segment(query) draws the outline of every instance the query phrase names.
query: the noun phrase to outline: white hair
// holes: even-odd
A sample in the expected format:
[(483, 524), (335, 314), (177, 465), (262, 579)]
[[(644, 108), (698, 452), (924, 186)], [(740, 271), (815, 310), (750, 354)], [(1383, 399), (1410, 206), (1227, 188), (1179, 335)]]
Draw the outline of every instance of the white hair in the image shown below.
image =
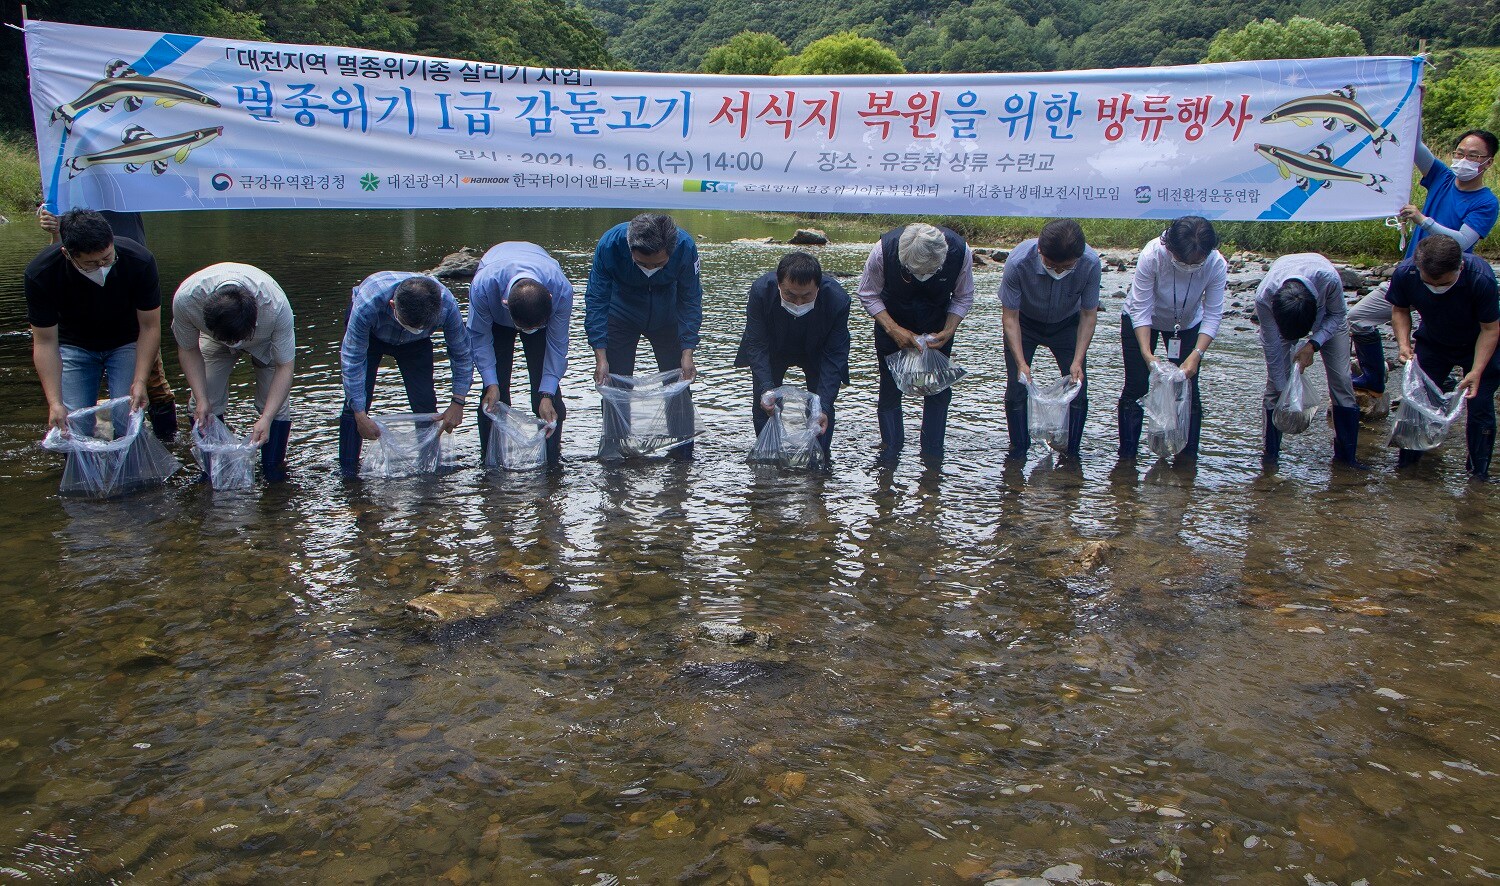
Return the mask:
[(931, 225), (922, 223), (915, 223), (906, 226), (899, 238), (898, 245), (898, 257), (901, 264), (914, 275), (920, 277), (930, 276), (940, 270), (947, 257), (948, 245), (942, 231)]

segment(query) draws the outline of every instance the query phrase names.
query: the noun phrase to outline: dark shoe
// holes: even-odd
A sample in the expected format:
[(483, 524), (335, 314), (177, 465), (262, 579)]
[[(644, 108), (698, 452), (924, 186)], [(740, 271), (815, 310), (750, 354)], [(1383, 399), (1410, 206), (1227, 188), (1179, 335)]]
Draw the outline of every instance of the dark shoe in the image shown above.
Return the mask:
[(152, 404), (148, 406), (147, 416), (155, 436), (164, 443), (172, 444), (175, 440), (179, 427), (175, 401), (159, 404)]
[(1117, 452), (1120, 461), (1134, 462), (1137, 458), (1141, 433), (1144, 422), (1144, 410), (1137, 404), (1119, 404), (1118, 409), (1119, 444)]
[(1416, 450), (1400, 449), (1398, 452), (1397, 470), (1409, 468), (1416, 465), (1422, 458), (1422, 451)]
[(1494, 431), (1490, 429), (1477, 430), (1466, 426), (1467, 455), (1466, 468), (1472, 479), (1479, 481), (1489, 481), (1489, 469), (1494, 443)]
[(878, 459), (883, 465), (894, 465), (899, 459), (900, 453), (904, 446), (904, 425), (900, 408), (892, 410), (876, 410), (881, 440)]
[(1274, 409), (1264, 409), (1264, 438), (1262, 458), (1262, 466), (1268, 470), (1275, 470), (1279, 463), (1279, 455), (1282, 439), (1282, 433), (1274, 424)]
[(1370, 467), (1357, 459), (1357, 445), (1361, 411), (1357, 406), (1349, 407), (1335, 405), (1330, 408), (1334, 427), (1334, 461), (1355, 470), (1368, 471)]
[(1354, 387), (1361, 388), (1377, 393), (1384, 393), (1387, 370), (1383, 343), (1378, 329), (1373, 329), (1367, 332), (1356, 332), (1353, 337), (1353, 346), (1360, 373), (1351, 378)]
[(284, 420), (273, 420), (268, 431), (267, 439), (261, 450), (262, 474), (268, 484), (285, 482), (286, 477), (286, 459), (289, 441), (291, 422)]

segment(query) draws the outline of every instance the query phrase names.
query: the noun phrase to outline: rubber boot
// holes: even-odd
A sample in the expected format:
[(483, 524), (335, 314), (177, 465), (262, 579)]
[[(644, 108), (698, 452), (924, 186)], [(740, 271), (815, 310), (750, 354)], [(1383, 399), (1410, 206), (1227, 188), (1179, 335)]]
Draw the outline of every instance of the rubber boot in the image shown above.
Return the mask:
[(161, 403), (148, 405), (147, 417), (155, 436), (164, 443), (171, 444), (175, 441), (179, 426), (175, 402), (169, 401)]
[(1086, 413), (1085, 409), (1077, 408), (1069, 408), (1069, 429), (1067, 457), (1075, 462), (1081, 461), (1081, 441), (1083, 436)]
[(1279, 465), (1279, 456), (1283, 433), (1274, 424), (1274, 409), (1264, 409), (1264, 438), (1262, 460), (1263, 467), (1268, 470), (1273, 470)]
[(1141, 434), (1144, 422), (1144, 411), (1137, 403), (1120, 403), (1117, 408), (1119, 434), (1118, 459), (1123, 462), (1134, 462), (1137, 458)]
[(1489, 481), (1489, 469), (1494, 443), (1494, 429), (1477, 429), (1471, 425), (1466, 425), (1467, 457), (1466, 467), (1472, 479), (1483, 482)]
[(902, 413), (899, 408), (889, 410), (877, 410), (877, 415), (881, 440), (878, 460), (885, 465), (894, 465), (897, 461), (904, 444), (904, 426)]
[(1385, 390), (1387, 371), (1383, 344), (1378, 328), (1353, 333), (1352, 340), (1355, 356), (1361, 372), (1351, 379), (1353, 386), (1382, 394)]
[(1411, 467), (1417, 464), (1421, 459), (1423, 454), (1422, 451), (1416, 450), (1400, 449), (1398, 452), (1397, 470)]
[(1006, 459), (1022, 461), (1026, 459), (1031, 442), (1029, 431), (1027, 405), (1023, 399), (1020, 403), (1005, 402), (1005, 412), (1009, 443)]
[(262, 474), (268, 484), (285, 482), (286, 477), (286, 459), (289, 441), (291, 423), (287, 420), (273, 420), (270, 425), (266, 441), (261, 449)]
[(1357, 459), (1357, 444), (1361, 412), (1357, 406), (1345, 406), (1333, 405), (1330, 409), (1334, 428), (1334, 461), (1358, 471), (1367, 471), (1370, 467)]

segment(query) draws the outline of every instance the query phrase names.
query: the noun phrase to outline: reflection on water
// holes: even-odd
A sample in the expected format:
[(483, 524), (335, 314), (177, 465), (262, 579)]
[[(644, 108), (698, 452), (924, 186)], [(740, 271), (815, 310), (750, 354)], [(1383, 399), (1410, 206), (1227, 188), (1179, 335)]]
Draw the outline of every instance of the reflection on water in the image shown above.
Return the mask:
[[(1496, 688), (1495, 495), (1462, 483), (1462, 451), (1451, 445), (1409, 477), (1394, 477), (1377, 429), (1367, 429), (1362, 457), (1380, 466), (1370, 477), (1330, 470), (1327, 426), (1288, 439), (1278, 476), (1258, 472), (1260, 357), (1247, 320), (1231, 319), (1206, 368), (1204, 453), (1196, 473), (1143, 463), (1140, 471), (1113, 471), (1114, 399), (1120, 385), (1117, 325), (1102, 322), (1091, 360), (1095, 384), (1081, 471), (1036, 452), (1028, 466), (1005, 465), (996, 270), (979, 273), (982, 298), (954, 350), (972, 374), (956, 389), (946, 465), (932, 472), (910, 457), (894, 473), (873, 470), (875, 369), (868, 321), (855, 321), (854, 384), (843, 393), (830, 477), (777, 473), (743, 463), (752, 440), (748, 376), (731, 368), (747, 286), (782, 250), (729, 243), (737, 236), (787, 236), (786, 226), (739, 215), (683, 216), (702, 242), (707, 308), (696, 400), (706, 435), (693, 462), (605, 466), (592, 459), (601, 416), (576, 322), (564, 471), (555, 477), (482, 475), (472, 415), (458, 447), (469, 468), (450, 477), (345, 485), (335, 479), (336, 349), (348, 287), (375, 268), (427, 268), (453, 248), (524, 236), (547, 245), (581, 286), (593, 238), (626, 214), (599, 212), (183, 214), (148, 220), (168, 291), (196, 267), (230, 257), (264, 266), (287, 287), (300, 321), (291, 484), (247, 493), (216, 493), (178, 477), (164, 490), (109, 504), (57, 500), (58, 460), (36, 448), (45, 414), (30, 364), (18, 270), (40, 242), (15, 225), (0, 233), (0, 300), (11, 319), (0, 352), (0, 473), (6, 485), (0, 565), (7, 615), (0, 638), (0, 870), (12, 880), (252, 882), (979, 882), (1048, 874), (1052, 881), (1333, 883), (1477, 879), (1500, 873)], [(436, 588), (497, 590), (507, 601), (497, 613), (455, 629), (437, 629), (404, 613), (404, 601)], [(822, 255), (831, 270), (855, 274), (875, 233), (852, 229)], [(744, 626), (770, 641), (724, 646), (701, 632), (710, 620)], [(556, 579), (535, 592), (505, 577), (524, 567)], [(378, 397), (395, 408), (400, 386), (388, 372)]]

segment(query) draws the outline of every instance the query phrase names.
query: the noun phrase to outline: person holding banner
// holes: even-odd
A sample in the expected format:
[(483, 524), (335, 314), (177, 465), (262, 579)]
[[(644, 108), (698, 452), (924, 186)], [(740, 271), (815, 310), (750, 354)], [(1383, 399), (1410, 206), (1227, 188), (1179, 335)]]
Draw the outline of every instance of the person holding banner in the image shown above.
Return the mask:
[(1369, 469), (1356, 458), (1360, 415), (1350, 377), (1350, 335), (1347, 324), (1342, 279), (1337, 268), (1325, 257), (1315, 252), (1282, 256), (1273, 262), (1255, 294), (1255, 307), (1267, 370), (1267, 380), (1264, 392), (1265, 433), (1262, 463), (1272, 470), (1278, 464), (1282, 433), (1273, 423), (1274, 410), (1287, 384), (1294, 363), (1306, 371), (1317, 355), (1322, 357), (1330, 399), (1334, 433), (1334, 461), (1359, 470)]
[(174, 295), (171, 328), (179, 350), (179, 361), (191, 391), (190, 405), (199, 428), (224, 418), (231, 371), (240, 357), (248, 354), (256, 375), (255, 405), (259, 415), (251, 428), (248, 441), (261, 444), (262, 473), (269, 484), (285, 481), (290, 426), (289, 394), (294, 374), (295, 344), (294, 314), (284, 291), (268, 273), (248, 264), (222, 262), (205, 268), (184, 280)]
[[(904, 446), (902, 394), (884, 358), (900, 350), (917, 347), (917, 336), (926, 334), (929, 346), (951, 356), (954, 334), (974, 302), (973, 253), (961, 236), (951, 230), (916, 222), (887, 232), (872, 250), (857, 288), (861, 304), (874, 320), (874, 335), (879, 375), (877, 414), (881, 438), (880, 463), (893, 466)], [(924, 398), (920, 442), (922, 460), (932, 467), (943, 461), (947, 415), (952, 395), (951, 388)]]
[(1217, 334), (1222, 315), (1227, 278), (1227, 264), (1217, 249), (1218, 237), (1211, 223), (1199, 216), (1185, 216), (1174, 220), (1163, 234), (1146, 245), (1139, 255), (1132, 285), (1121, 315), (1121, 338), (1125, 378), (1118, 404), (1119, 462), (1131, 465), (1136, 460), (1145, 414), (1138, 400), (1148, 391), (1150, 366), (1160, 358), (1154, 353), (1158, 340), (1164, 342), (1165, 356), (1191, 379), (1191, 424), (1186, 446), (1179, 454), (1180, 464), (1196, 463), (1201, 432), (1202, 412), (1198, 376), (1201, 362)]
[(381, 431), (368, 414), (380, 361), (386, 354), (395, 357), (412, 413), (419, 414), (437, 413), (432, 336), (439, 327), (443, 328), (452, 377), (452, 397), (440, 417), (444, 432), (459, 426), (472, 382), (471, 346), (460, 308), (451, 292), (433, 277), (408, 272), (382, 271), (372, 274), (353, 290), (351, 307), (340, 352), (343, 385), (346, 397), (340, 418), (339, 457), (340, 470), (345, 479), (357, 478), (363, 439), (377, 440)]
[[(1488, 262), (1462, 250), (1458, 241), (1443, 234), (1424, 238), (1413, 258), (1396, 266), (1387, 295), (1392, 308), (1392, 325), (1399, 350), (1398, 361), (1404, 364), (1415, 358), (1424, 373), (1441, 386), (1455, 366), (1464, 372), (1455, 389), (1465, 394), (1468, 413), (1466, 421), (1467, 471), (1475, 481), (1488, 481), (1496, 426), (1495, 396), (1500, 386), (1500, 355), (1496, 354), (1500, 336), (1500, 301), (1495, 274)], [(1398, 456), (1398, 469), (1418, 463), (1421, 451), (1401, 449)], [(1421, 326), (1412, 334), (1411, 311), (1421, 314)]]
[(1056, 219), (1043, 226), (1038, 238), (1020, 242), (1006, 260), (999, 294), (1002, 304), (1003, 343), (1007, 374), (1005, 406), (1009, 443), (1008, 459), (1024, 461), (1031, 442), (1028, 421), (1028, 392), (1021, 379), (1032, 376), (1031, 360), (1039, 346), (1048, 346), (1062, 374), (1070, 376), (1082, 386), (1070, 405), (1067, 456), (1078, 459), (1087, 407), (1086, 353), (1096, 327), (1103, 265), (1096, 251), (1087, 246), (1081, 226), (1073, 219)]
[(69, 411), (96, 405), (102, 377), (111, 398), (130, 397), (134, 409), (145, 409), (149, 403), (148, 380), (152, 367), (157, 363), (160, 339), (160, 295), (157, 265), (153, 254), (132, 240), (115, 238), (104, 218), (93, 210), (73, 209), (59, 217), (60, 242), (44, 247), (25, 269), (24, 287), (35, 365), (48, 405), (48, 425), (67, 434)]
[[(148, 404), (147, 417), (157, 438), (169, 444), (174, 441), (178, 428), (175, 396), (166, 378), (159, 350), (147, 382)], [(122, 212), (99, 210), (117, 240), (127, 238), (148, 249), (142, 215), (138, 212)], [(59, 242), (58, 217), (47, 210), (45, 202), (40, 202), (37, 209), (38, 224), (50, 237), (53, 243)]]
[(787, 369), (800, 366), (806, 378), (807, 390), (819, 397), (824, 425), (818, 438), (826, 456), (829, 452), (834, 424), (834, 402), (841, 384), (848, 383), (850, 297), (835, 277), (824, 273), (816, 256), (798, 250), (783, 257), (774, 272), (768, 272), (751, 284), (746, 305), (746, 323), (734, 366), (751, 368), (753, 393), (751, 416), (758, 436), (775, 407), (761, 402), (765, 394), (782, 385)]
[[(682, 380), (690, 383), (697, 375), (693, 355), (698, 345), (702, 311), (702, 291), (697, 247), (691, 235), (676, 225), (669, 215), (644, 213), (607, 231), (596, 246), (586, 294), (585, 330), (595, 357), (595, 383), (607, 385), (610, 374), (633, 376), (638, 346), (643, 337), (651, 344), (659, 372), (680, 368)], [(671, 457), (682, 460), (692, 458), (692, 442), (673, 448)], [(692, 436), (690, 428), (681, 435)]]
[[(1444, 235), (1457, 241), (1465, 253), (1472, 253), (1478, 242), (1490, 234), (1500, 216), (1500, 202), (1493, 191), (1482, 183), (1484, 174), (1492, 165), (1500, 143), (1494, 133), (1476, 129), (1461, 134), (1451, 155), (1452, 167), (1437, 159), (1424, 143), (1418, 142), (1414, 163), (1422, 174), (1421, 185), (1429, 190), (1420, 212), (1412, 203), (1401, 207), (1399, 218), (1415, 225), (1404, 256), (1411, 261), (1420, 242), (1430, 235)], [(1379, 326), (1392, 320), (1387, 282), (1374, 290), (1350, 310), (1348, 319), (1361, 372), (1353, 379), (1354, 386), (1378, 393), (1385, 392), (1386, 362)]]
[(470, 288), (468, 330), (472, 354), (484, 388), (478, 419), (482, 455), (487, 451), (491, 421), (488, 415), (501, 403), (511, 406), (511, 379), (516, 339), (521, 341), (529, 376), (531, 409), (538, 418), (555, 426), (547, 431), (546, 456), (549, 467), (560, 464), (561, 429), (567, 411), (560, 393), (560, 379), (566, 369), (573, 290), (559, 263), (542, 248), (526, 241), (502, 242), (485, 252)]

